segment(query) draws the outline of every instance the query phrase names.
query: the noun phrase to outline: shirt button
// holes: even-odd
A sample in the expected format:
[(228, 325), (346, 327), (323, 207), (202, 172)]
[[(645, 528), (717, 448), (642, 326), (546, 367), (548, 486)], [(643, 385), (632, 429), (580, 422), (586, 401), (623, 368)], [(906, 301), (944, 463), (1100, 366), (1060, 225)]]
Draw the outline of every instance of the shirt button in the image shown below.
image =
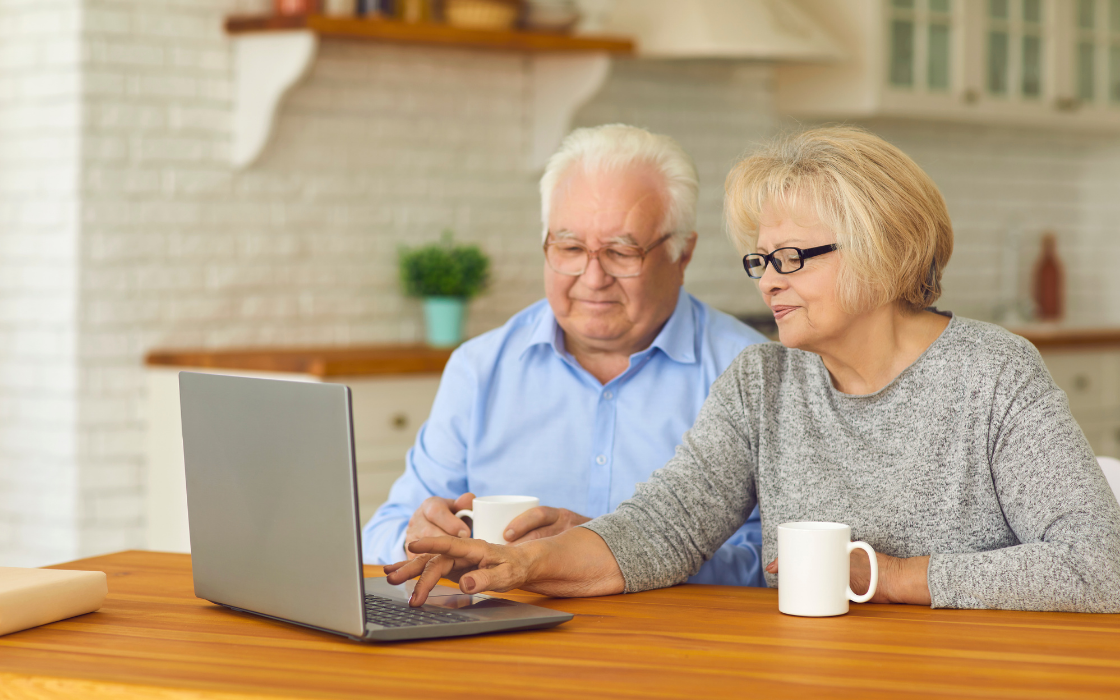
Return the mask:
[(602, 465), (606, 464), (606, 457), (603, 455), (598, 455), (595, 460), (598, 465)]
[(605, 400), (609, 400), (613, 399), (613, 395), (614, 396), (612, 392), (608, 390), (603, 393), (603, 397)]

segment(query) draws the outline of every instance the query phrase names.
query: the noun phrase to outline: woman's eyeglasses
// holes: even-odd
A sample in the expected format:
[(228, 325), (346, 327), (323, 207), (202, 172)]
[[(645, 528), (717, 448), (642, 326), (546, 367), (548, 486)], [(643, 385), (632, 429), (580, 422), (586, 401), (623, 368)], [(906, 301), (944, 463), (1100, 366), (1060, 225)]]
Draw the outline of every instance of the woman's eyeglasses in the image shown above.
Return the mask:
[(752, 279), (760, 279), (764, 274), (767, 264), (772, 264), (778, 274), (789, 274), (802, 268), (806, 259), (822, 255), (839, 249), (836, 243), (807, 249), (792, 247), (779, 248), (768, 254), (746, 254), (743, 259), (743, 265), (746, 272)]

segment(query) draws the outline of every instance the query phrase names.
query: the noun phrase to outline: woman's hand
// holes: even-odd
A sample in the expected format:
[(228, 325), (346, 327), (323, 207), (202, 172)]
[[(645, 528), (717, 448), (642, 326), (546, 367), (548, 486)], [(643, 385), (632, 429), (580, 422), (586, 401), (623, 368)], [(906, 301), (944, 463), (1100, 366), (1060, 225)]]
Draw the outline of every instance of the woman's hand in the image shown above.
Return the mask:
[[(879, 576), (876, 592), (869, 602), (927, 605), (931, 604), (927, 575), (929, 560), (929, 556), (906, 558), (898, 558), (876, 553)], [(850, 587), (853, 593), (861, 595), (867, 592), (870, 582), (870, 563), (865, 553), (861, 550), (853, 551), (850, 557)], [(778, 574), (778, 560), (776, 559), (765, 567), (767, 573)]]
[(585, 528), (574, 528), (558, 536), (531, 541), (515, 546), (493, 545), (480, 540), (447, 537), (425, 538), (409, 544), (408, 549), (420, 556), (413, 560), (385, 566), (389, 583), (397, 585), (409, 579), (420, 576), (409, 603), (414, 607), (421, 606), (441, 576), (459, 582), (462, 592), (502, 591), (517, 588), (552, 596), (569, 597), (605, 595), (624, 592), (625, 583), (613, 554), (599, 535)]
[(482, 540), (444, 537), (419, 539), (408, 546), (416, 558), (384, 567), (389, 583), (396, 585), (416, 576), (420, 576), (409, 603), (415, 607), (424, 603), (430, 590), (444, 577), (459, 582), (462, 592), (472, 594), (486, 590), (503, 591), (520, 587), (528, 578), (530, 554), (516, 547), (493, 545)]

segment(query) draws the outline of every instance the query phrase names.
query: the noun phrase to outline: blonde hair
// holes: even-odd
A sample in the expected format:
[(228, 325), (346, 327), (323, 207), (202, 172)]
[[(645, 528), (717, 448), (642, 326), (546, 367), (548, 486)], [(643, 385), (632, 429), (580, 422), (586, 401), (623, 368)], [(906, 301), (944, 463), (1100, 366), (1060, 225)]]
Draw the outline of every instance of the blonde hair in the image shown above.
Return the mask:
[(841, 259), (837, 289), (842, 307), (850, 313), (861, 313), (897, 301), (905, 311), (918, 312), (933, 304), (941, 295), (941, 277), (954, 249), (952, 227), (943, 197), (929, 176), (899, 149), (871, 133), (855, 127), (837, 126), (812, 129), (780, 138), (739, 162), (728, 175), (725, 187), (725, 208), (729, 236), (742, 253), (755, 251), (763, 206), (768, 204), (789, 215), (800, 205), (814, 211), (820, 222), (835, 233)]
[(672, 260), (677, 260), (695, 226), (699, 182), (694, 162), (674, 139), (636, 127), (622, 124), (609, 124), (574, 130), (564, 139), (556, 153), (551, 156), (540, 181), (542, 234), (542, 243), (547, 237), (552, 195), (562, 176), (577, 163), (589, 172), (616, 172), (636, 166), (650, 166), (659, 174), (664, 184), (665, 219), (662, 223), (664, 233), (674, 234), (666, 243)]

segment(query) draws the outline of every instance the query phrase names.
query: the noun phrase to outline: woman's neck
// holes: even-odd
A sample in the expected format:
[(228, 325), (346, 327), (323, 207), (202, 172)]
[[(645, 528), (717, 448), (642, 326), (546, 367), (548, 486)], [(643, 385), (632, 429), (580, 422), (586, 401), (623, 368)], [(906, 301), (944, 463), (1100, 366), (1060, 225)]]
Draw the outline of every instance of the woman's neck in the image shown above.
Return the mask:
[(810, 349), (821, 356), (836, 389), (844, 393), (856, 395), (871, 394), (879, 391), (918, 359), (948, 325), (950, 318), (926, 311), (915, 314), (906, 314), (893, 303), (854, 318), (844, 335), (829, 343), (826, 349)]

